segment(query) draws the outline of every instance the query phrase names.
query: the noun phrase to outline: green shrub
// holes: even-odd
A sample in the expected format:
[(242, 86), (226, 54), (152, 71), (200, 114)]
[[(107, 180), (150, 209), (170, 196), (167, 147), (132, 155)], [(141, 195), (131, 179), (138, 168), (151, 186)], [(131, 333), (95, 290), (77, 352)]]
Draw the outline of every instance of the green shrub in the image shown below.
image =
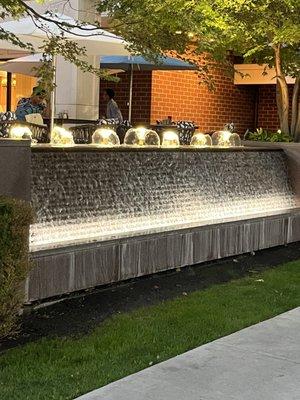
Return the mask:
[(283, 133), (279, 130), (276, 132), (269, 132), (266, 130), (262, 128), (258, 128), (255, 132), (248, 132), (245, 136), (245, 140), (261, 141), (270, 142), (291, 142), (292, 138), (287, 134)]
[(24, 291), (22, 285), (27, 275), (30, 265), (28, 250), (28, 240), (29, 226), (32, 220), (32, 212), (29, 204), (19, 200), (8, 198), (0, 197), (0, 338), (6, 337), (15, 333), (17, 329), (18, 316), (23, 301)]

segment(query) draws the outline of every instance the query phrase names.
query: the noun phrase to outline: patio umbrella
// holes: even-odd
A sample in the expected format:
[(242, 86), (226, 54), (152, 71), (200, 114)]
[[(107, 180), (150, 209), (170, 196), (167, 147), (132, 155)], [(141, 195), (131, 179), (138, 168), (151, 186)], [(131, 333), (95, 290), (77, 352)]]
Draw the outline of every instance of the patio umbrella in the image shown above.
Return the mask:
[[(119, 54), (127, 55), (130, 53), (125, 49), (126, 44), (123, 39), (103, 29), (99, 29), (92, 25), (84, 25), (85, 30), (78, 28), (69, 28), (67, 33), (53, 22), (43, 21), (34, 21), (30, 16), (19, 20), (0, 23), (0, 29), (13, 33), (23, 42), (32, 44), (33, 48), (38, 52), (44, 44), (48, 37), (49, 32), (53, 35), (59, 36), (63, 33), (65, 39), (76, 42), (80, 46), (85, 47), (87, 55), (91, 55), (98, 56), (110, 54), (110, 55)], [(72, 18), (63, 14), (51, 18), (60, 23), (67, 23), (71, 25), (77, 25), (76, 21)], [(54, 117), (55, 91), (51, 92), (51, 118), (50, 129), (53, 129)], [(18, 49), (20, 48), (4, 40), (0, 40), (0, 48), (7, 49)], [(52, 63), (55, 65), (55, 58)], [(50, 18), (47, 14), (44, 16)]]
[(196, 66), (178, 59), (170, 57), (160, 57), (157, 63), (152, 62), (147, 60), (141, 56), (122, 56), (105, 56), (101, 57), (100, 64), (100, 68), (112, 70), (115, 69), (120, 69), (124, 71), (131, 71), (130, 78), (129, 105), (129, 121), (131, 120), (132, 108), (133, 75), (133, 71), (142, 71), (165, 70), (195, 70), (198, 68)]

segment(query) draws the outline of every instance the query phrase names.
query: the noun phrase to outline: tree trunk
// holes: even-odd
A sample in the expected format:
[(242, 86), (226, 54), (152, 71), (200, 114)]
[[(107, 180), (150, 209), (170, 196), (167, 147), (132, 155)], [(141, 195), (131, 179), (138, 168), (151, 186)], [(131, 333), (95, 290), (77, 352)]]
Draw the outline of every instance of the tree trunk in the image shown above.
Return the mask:
[(275, 69), (276, 73), (277, 91), (277, 102), (278, 114), (280, 122), (280, 128), (283, 133), (290, 134), (289, 119), (289, 99), (288, 86), (284, 74), (282, 70), (281, 61), (281, 56), (280, 45), (274, 46), (275, 58)]
[(296, 142), (300, 142), (300, 100), (298, 100), (297, 118), (296, 127), (295, 125), (294, 141)]
[(276, 95), (277, 111), (279, 119), (280, 124), (280, 128), (282, 124), (282, 108), (283, 110), (282, 101), (282, 95), (280, 86), (278, 81), (276, 77)]
[(291, 135), (293, 136), (294, 140), (299, 142), (300, 140), (300, 89), (300, 76), (296, 78), (294, 87), (293, 91), (292, 104), (292, 111), (291, 130)]

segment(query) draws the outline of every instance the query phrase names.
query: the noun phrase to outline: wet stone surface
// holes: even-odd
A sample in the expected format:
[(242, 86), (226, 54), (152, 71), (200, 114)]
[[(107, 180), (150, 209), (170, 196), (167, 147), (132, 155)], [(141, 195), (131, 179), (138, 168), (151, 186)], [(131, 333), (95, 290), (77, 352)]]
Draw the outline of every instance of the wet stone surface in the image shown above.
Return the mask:
[(146, 230), (150, 232), (171, 227), (178, 229), (184, 224), (200, 225), (214, 222), (224, 218), (239, 218), (246, 215), (250, 216), (258, 213), (265, 215), (273, 212), (292, 209), (295, 205), (294, 197), (289, 185), (285, 156), (283, 152), (275, 151), (229, 152), (114, 152), (99, 153), (81, 152), (32, 152), (32, 201), (38, 220), (31, 228), (31, 246), (51, 247), (55, 243), (87, 242), (91, 240), (101, 240), (110, 235), (139, 233)]

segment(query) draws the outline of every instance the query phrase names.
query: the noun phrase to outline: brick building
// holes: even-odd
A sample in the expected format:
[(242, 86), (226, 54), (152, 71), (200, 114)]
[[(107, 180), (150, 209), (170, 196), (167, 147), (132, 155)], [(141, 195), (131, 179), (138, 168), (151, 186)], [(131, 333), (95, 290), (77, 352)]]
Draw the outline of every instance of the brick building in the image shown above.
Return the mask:
[[(279, 121), (277, 113), (276, 96), (276, 85), (259, 85), (257, 91), (258, 89), (258, 113), (257, 126), (260, 127), (266, 128), (270, 130), (276, 131), (279, 126)], [(289, 89), (290, 105), (292, 101), (292, 97), (293, 85), (289, 85)]]
[[(132, 123), (154, 123), (158, 120), (164, 119), (171, 115), (173, 120), (185, 120), (194, 121), (202, 131), (206, 132), (222, 128), (225, 123), (233, 121), (239, 133), (244, 133), (246, 129), (253, 129), (257, 127), (261, 127), (271, 130), (277, 130), (279, 126), (276, 103), (276, 89), (274, 84), (262, 85), (235, 85), (232, 78), (220, 70), (216, 70), (214, 74), (215, 91), (209, 91), (206, 85), (200, 82), (198, 75), (191, 71), (172, 71), (134, 72), (133, 88)], [(119, 73), (120, 83), (115, 83), (100, 81), (100, 94), (105, 88), (112, 87), (116, 92), (116, 99), (126, 120), (128, 117), (129, 73)], [(100, 115), (105, 115), (105, 105), (100, 95)]]

